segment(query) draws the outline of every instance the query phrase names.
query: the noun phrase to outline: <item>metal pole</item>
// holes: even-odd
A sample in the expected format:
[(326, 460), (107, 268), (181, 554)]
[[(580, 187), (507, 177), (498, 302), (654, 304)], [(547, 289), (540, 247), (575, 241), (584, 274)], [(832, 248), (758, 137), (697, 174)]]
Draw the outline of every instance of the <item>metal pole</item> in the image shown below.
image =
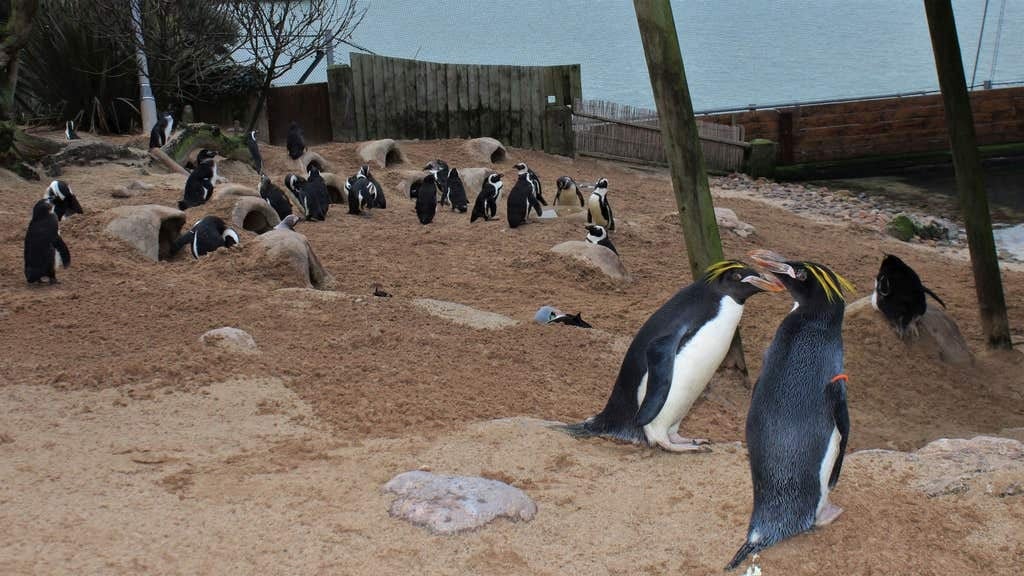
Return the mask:
[(132, 0), (132, 25), (136, 38), (136, 57), (138, 69), (140, 90), (140, 109), (142, 120), (142, 126), (144, 133), (149, 133), (157, 121), (157, 115), (155, 99), (151, 88), (148, 69), (148, 63), (144, 48), (144, 39), (141, 26), (141, 0)]

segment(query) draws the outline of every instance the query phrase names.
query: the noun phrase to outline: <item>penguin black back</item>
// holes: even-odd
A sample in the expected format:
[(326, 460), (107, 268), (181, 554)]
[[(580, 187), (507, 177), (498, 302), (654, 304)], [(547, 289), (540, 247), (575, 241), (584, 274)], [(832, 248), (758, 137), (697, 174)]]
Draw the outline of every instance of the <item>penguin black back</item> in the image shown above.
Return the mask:
[(425, 225), (431, 223), (436, 213), (437, 199), (436, 191), (437, 185), (434, 174), (431, 173), (424, 177), (418, 189), (418, 193), (416, 199), (416, 210), (417, 216), (420, 222)]
[(318, 170), (315, 167), (309, 174), (307, 181), (302, 187), (302, 195), (301, 200), (306, 213), (306, 220), (319, 220), (321, 221), (325, 219), (330, 205), (330, 200), (325, 183)]
[(488, 175), (483, 184), (481, 190), (476, 197), (473, 210), (471, 216), (471, 223), (482, 217), (486, 220), (489, 220), (495, 216), (497, 211), (497, 207), (503, 185), (501, 173), (493, 173)]
[(65, 181), (59, 180), (53, 180), (44, 196), (53, 205), (54, 213), (60, 221), (74, 214), (82, 214), (83, 210), (77, 198), (71, 190), (69, 185)]
[(286, 143), (286, 147), (290, 158), (294, 159), (298, 159), (305, 153), (306, 147), (304, 140), (304, 135), (300, 126), (293, 120), (289, 125)]
[(172, 130), (174, 121), (170, 112), (166, 112), (158, 118), (157, 122), (151, 130), (149, 145), (150, 148), (161, 148), (166, 144)]
[(70, 120), (66, 122), (65, 134), (66, 140), (75, 140), (80, 139), (75, 130), (74, 121)]
[(530, 209), (535, 201), (531, 201), (533, 194), (533, 187), (528, 178), (528, 174), (522, 173), (518, 177), (516, 183), (508, 194), (507, 203), (507, 218), (510, 228), (516, 228), (527, 220)]
[(183, 198), (178, 204), (179, 209), (183, 210), (204, 204), (210, 197), (213, 191), (214, 163), (217, 152), (206, 149), (201, 149), (197, 157), (197, 166), (190, 174), (186, 182)]
[(196, 222), (191, 229), (177, 239), (172, 248), (172, 254), (177, 253), (182, 248), (188, 246), (190, 253), (195, 259), (223, 247), (230, 247), (239, 243), (239, 238), (236, 232), (227, 226), (219, 216), (209, 215)]
[(450, 169), (446, 180), (447, 190), (446, 196), (451, 204), (453, 210), (457, 210), (462, 213), (466, 212), (468, 208), (468, 200), (463, 182), (456, 169)]
[(874, 290), (871, 297), (872, 306), (881, 311), (900, 335), (905, 336), (914, 321), (924, 314), (927, 308), (925, 295), (928, 294), (945, 308), (944, 302), (933, 292), (924, 286), (917, 273), (901, 259), (893, 255), (885, 255), (876, 278)]
[(47, 278), (50, 284), (57, 283), (56, 274), (56, 267), (66, 267), (70, 265), (70, 253), (59, 232), (59, 221), (53, 210), (53, 205), (46, 199), (41, 199), (34, 205), (31, 219), (27, 229), (24, 244), (24, 260), (26, 280), (30, 283), (37, 283), (43, 278)]
[(272, 183), (267, 175), (263, 173), (260, 184), (259, 194), (278, 215), (281, 220), (292, 214), (292, 207), (283, 190)]
[(262, 175), (263, 161), (256, 136), (258, 131), (253, 130), (250, 131), (246, 140), (246, 145), (249, 151), (253, 161), (253, 166), (257, 173)]
[(384, 193), (384, 189), (371, 173), (369, 165), (365, 164), (360, 167), (360, 168), (357, 174), (369, 180), (369, 181), (373, 186), (374, 194), (373, 198), (374, 198), (372, 207), (386, 209), (387, 205)]

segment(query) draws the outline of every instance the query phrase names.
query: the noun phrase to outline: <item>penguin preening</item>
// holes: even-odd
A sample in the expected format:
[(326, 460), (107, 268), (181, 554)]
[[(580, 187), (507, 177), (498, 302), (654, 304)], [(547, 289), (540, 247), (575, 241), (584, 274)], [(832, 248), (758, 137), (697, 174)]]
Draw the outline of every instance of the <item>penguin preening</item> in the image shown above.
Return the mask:
[(59, 221), (54, 211), (54, 207), (49, 200), (43, 199), (36, 202), (24, 241), (24, 259), (26, 279), (31, 285), (47, 277), (49, 284), (57, 284), (56, 267), (67, 268), (71, 262), (69, 250), (59, 233)]
[(447, 179), (450, 167), (444, 160), (436, 159), (424, 166), (424, 169), (433, 173), (437, 184), (437, 191), (442, 194), (441, 203), (444, 206), (447, 202), (446, 194), (447, 190)]
[(345, 186), (349, 208), (349, 214), (359, 215), (364, 210), (370, 210), (376, 205), (377, 186), (369, 179), (359, 173), (347, 180)]
[(290, 159), (299, 159), (305, 153), (306, 149), (302, 128), (294, 121), (290, 122), (286, 142), (286, 146)]
[(423, 178), (416, 199), (416, 211), (419, 221), (424, 225), (431, 223), (436, 213), (437, 199), (436, 191), (437, 187), (434, 173), (430, 173)]
[(468, 209), (468, 199), (466, 193), (465, 188), (460, 176), (455, 168), (451, 168), (448, 172), (446, 179), (446, 191), (444, 196), (451, 205), (453, 211), (457, 210), (461, 213), (465, 213)]
[(752, 260), (775, 275), (794, 298), (796, 304), (779, 326), (765, 355), (761, 372), (753, 392), (746, 422), (746, 436), (753, 487), (753, 508), (746, 539), (726, 569), (734, 569), (748, 556), (790, 537), (833, 521), (843, 510), (828, 501), (829, 492), (838, 480), (850, 431), (846, 394), (846, 376), (843, 372), (843, 351), (842, 328), (845, 306), (843, 294), (853, 290), (852, 284), (823, 265), (807, 262), (789, 261), (775, 253), (759, 250), (750, 254)]
[(373, 187), (374, 192), (372, 207), (386, 209), (387, 206), (383, 188), (370, 172), (370, 168), (368, 164), (363, 164), (358, 171), (355, 178), (362, 178), (368, 180)]
[(612, 209), (607, 199), (608, 183), (607, 179), (601, 177), (596, 184), (588, 200), (588, 206), (587, 223), (595, 223), (603, 226), (609, 231), (615, 231), (615, 223)]
[(562, 205), (561, 196), (563, 191), (567, 192), (564, 202), (565, 205), (574, 205), (568, 193), (570, 191), (574, 192), (581, 208), (585, 206), (585, 201), (582, 193), (578, 185), (572, 177), (568, 176), (560, 176), (556, 182), (556, 194), (553, 201), (553, 205)]
[(151, 130), (149, 148), (160, 148), (164, 146), (170, 138), (174, 125), (174, 118), (170, 112), (165, 112), (158, 120)]
[(260, 181), (259, 194), (278, 215), (281, 220), (292, 214), (292, 206), (284, 192), (278, 187), (271, 182), (269, 177), (265, 174), (261, 174)]
[(82, 214), (83, 210), (77, 198), (73, 193), (67, 183), (61, 180), (53, 180), (47, 189), (44, 198), (49, 200), (53, 207), (54, 214), (57, 216), (58, 220), (63, 220), (74, 214)]
[[(530, 209), (535, 210), (538, 216), (542, 216), (542, 208), (536, 196), (534, 185), (530, 180), (529, 174), (525, 170), (521, 170), (515, 183), (507, 198), (507, 218), (510, 228), (515, 228), (528, 220)], [(521, 164), (519, 166), (526, 166)]]
[(215, 164), (216, 151), (201, 149), (197, 157), (197, 165), (187, 179), (182, 200), (178, 202), (178, 208), (183, 211), (189, 208), (201, 205), (208, 201), (214, 189), (213, 181), (216, 175)]
[(593, 224), (589, 224), (585, 226), (588, 232), (586, 238), (586, 242), (603, 246), (609, 249), (617, 255), (617, 250), (612, 242), (603, 226)]
[(325, 183), (318, 169), (314, 167), (311, 171), (307, 180), (301, 189), (301, 193), (299, 198), (302, 204), (307, 220), (325, 220), (330, 204), (330, 200)]
[(679, 291), (649, 317), (636, 334), (625, 355), (609, 399), (601, 412), (583, 422), (566, 426), (567, 431), (574, 436), (602, 436), (679, 452), (702, 450), (701, 441), (681, 437), (678, 432), (680, 423), (704, 389), (728, 351), (748, 298), (762, 292), (781, 292), (784, 285), (772, 276), (763, 276), (741, 261), (726, 260), (711, 265), (700, 279)]
[(480, 192), (476, 197), (471, 215), (471, 222), (475, 222), (477, 219), (482, 217), (486, 221), (495, 217), (503, 186), (502, 175), (498, 173), (491, 173), (486, 179), (483, 184)]
[(66, 140), (75, 140), (80, 139), (75, 130), (74, 121), (70, 120), (66, 122), (65, 134)]
[(263, 174), (263, 162), (256, 136), (258, 132), (255, 130), (250, 131), (246, 140), (246, 145), (249, 151), (253, 161), (253, 166), (257, 173), (261, 175)]
[(189, 231), (178, 238), (172, 248), (172, 255), (177, 253), (182, 247), (189, 246), (190, 255), (197, 259), (201, 256), (223, 247), (229, 248), (239, 243), (239, 238), (236, 232), (227, 226), (220, 217), (209, 215), (196, 222)]
[(893, 255), (885, 255), (876, 278), (874, 290), (871, 296), (872, 307), (884, 314), (900, 336), (904, 337), (909, 332), (917, 319), (925, 313), (927, 306), (925, 295), (929, 295), (945, 308), (944, 302), (933, 292), (923, 285), (917, 273), (901, 259)]
[(533, 191), (533, 196), (540, 205), (547, 206), (547, 203), (542, 194), (542, 187), (540, 179), (535, 172), (524, 163), (517, 163), (514, 167), (518, 172), (518, 174), (526, 174), (528, 182), (531, 184)]

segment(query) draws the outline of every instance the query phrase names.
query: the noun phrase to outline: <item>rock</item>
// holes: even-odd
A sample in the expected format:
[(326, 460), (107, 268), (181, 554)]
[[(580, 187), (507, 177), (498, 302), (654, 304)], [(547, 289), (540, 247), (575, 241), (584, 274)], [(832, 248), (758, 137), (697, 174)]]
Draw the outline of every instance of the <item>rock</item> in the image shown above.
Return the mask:
[(170, 259), (173, 243), (180, 235), (181, 228), (185, 223), (185, 213), (176, 209), (160, 205), (142, 205), (117, 207), (107, 211), (110, 219), (105, 229), (107, 233), (126, 242), (152, 261)]
[(739, 236), (745, 238), (756, 231), (753, 226), (740, 220), (734, 211), (728, 208), (720, 207), (714, 208), (717, 222), (719, 226), (732, 231)]
[(391, 516), (404, 519), (414, 524), (427, 527), (434, 533), (447, 535), (478, 528), (487, 524), (499, 517), (506, 517), (514, 521), (531, 521), (536, 514), (537, 506), (523, 491), (499, 481), (478, 477), (436, 475), (426, 471), (411, 471), (396, 476), (384, 486), (384, 491), (397, 495), (389, 509)]
[(234, 226), (259, 234), (263, 234), (275, 228), (281, 222), (278, 214), (262, 198), (258, 197), (239, 197), (232, 210), (230, 219)]
[(606, 247), (581, 241), (567, 241), (553, 247), (551, 251), (561, 255), (570, 257), (583, 262), (603, 273), (611, 279), (618, 282), (629, 282), (631, 278), (623, 266), (619, 256)]
[(463, 146), (473, 159), (480, 162), (499, 163), (508, 160), (507, 151), (501, 142), (493, 138), (485, 137), (468, 140)]
[(307, 149), (298, 159), (293, 159), (289, 158), (293, 171), (297, 174), (302, 175), (308, 174), (307, 168), (311, 162), (316, 162), (320, 167), (320, 172), (334, 172), (334, 165), (328, 161), (318, 153)]
[(916, 487), (932, 498), (978, 490), (993, 496), (1006, 497), (1021, 494), (1021, 485), (1024, 481), (1024, 444), (1014, 439), (983, 436), (978, 436), (971, 439), (940, 439), (932, 442), (913, 453), (920, 464)]
[(294, 231), (275, 229), (259, 235), (253, 243), (256, 256), (249, 265), (266, 276), (271, 270), (282, 271), (282, 281), (295, 287), (307, 288), (328, 289), (333, 283), (333, 279), (323, 267), (305, 236)]
[(204, 333), (199, 339), (201, 343), (207, 346), (222, 348), (238, 352), (252, 353), (257, 351), (257, 346), (253, 337), (249, 334), (241, 329), (230, 327), (221, 327)]
[(484, 311), (460, 304), (451, 302), (429, 299), (416, 299), (412, 303), (432, 315), (455, 323), (478, 329), (494, 330), (516, 325), (518, 322), (506, 316), (491, 312)]
[(886, 227), (886, 232), (891, 236), (905, 242), (909, 241), (916, 235), (916, 227), (913, 221), (905, 214), (900, 214), (889, 221)]
[[(904, 340), (905, 343), (922, 349), (926, 354), (943, 362), (956, 365), (965, 365), (973, 362), (973, 357), (967, 344), (954, 320), (943, 309), (934, 307), (929, 301), (925, 314), (910, 325)], [(869, 318), (882, 325), (887, 329), (895, 331), (882, 313), (872, 307), (869, 296), (865, 296), (847, 305), (845, 311), (846, 317), (852, 320), (858, 318)]]
[(56, 153), (46, 157), (41, 161), (45, 174), (50, 177), (57, 177), (61, 175), (63, 167), (69, 165), (89, 165), (97, 161), (101, 163), (114, 162), (132, 166), (141, 166), (149, 162), (149, 156), (145, 151), (130, 147), (97, 140), (78, 140)]
[(347, 204), (346, 178), (340, 175), (329, 172), (322, 172), (321, 174), (328, 192), (329, 202), (336, 204)]
[[(457, 170), (463, 183), (469, 199), (475, 199), (476, 195), (481, 191), (485, 180), (490, 174), (497, 173), (493, 169), (481, 167), (472, 167), (468, 168), (461, 168)], [(506, 182), (502, 193), (507, 194), (514, 182), (511, 184)]]
[(959, 235), (959, 229), (957, 225), (951, 221), (940, 218), (931, 218), (927, 223), (919, 228), (918, 235), (926, 239), (946, 241), (952, 241), (957, 239)]
[(226, 184), (216, 187), (209, 200), (214, 201), (225, 198), (250, 197), (260, 198), (258, 190), (239, 184)]
[[(410, 192), (412, 185), (420, 183), (425, 176), (429, 174), (429, 171), (423, 170), (403, 170), (398, 172), (399, 178), (399, 182), (396, 188), (400, 195), (404, 198), (410, 198)], [(466, 186), (467, 194), (471, 190)], [(460, 176), (462, 172), (460, 169)]]
[(379, 168), (386, 168), (396, 164), (405, 163), (405, 158), (397, 142), (391, 139), (383, 139), (381, 140), (371, 141), (364, 143), (358, 147), (357, 151), (362, 163), (376, 163)]

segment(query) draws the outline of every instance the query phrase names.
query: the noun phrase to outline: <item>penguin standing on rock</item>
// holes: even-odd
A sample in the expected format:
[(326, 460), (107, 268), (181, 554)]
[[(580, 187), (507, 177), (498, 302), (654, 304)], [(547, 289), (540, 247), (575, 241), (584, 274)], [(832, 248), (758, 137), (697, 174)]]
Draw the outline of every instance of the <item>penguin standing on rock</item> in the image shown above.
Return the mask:
[(556, 182), (556, 194), (553, 201), (554, 206), (560, 205), (561, 195), (563, 191), (567, 193), (566, 204), (571, 204), (571, 198), (567, 196), (570, 191), (575, 193), (581, 208), (585, 206), (585, 201), (582, 193), (579, 187), (573, 178), (569, 176), (560, 176)]
[(476, 197), (471, 215), (471, 222), (475, 222), (477, 219), (482, 217), (486, 221), (495, 217), (503, 186), (502, 175), (498, 173), (491, 173), (487, 178), (482, 186), (480, 193)]
[[(535, 210), (538, 217), (542, 215), (542, 208), (536, 196), (534, 186), (525, 170), (520, 170), (517, 182), (509, 193), (507, 201), (507, 219), (510, 228), (515, 228), (527, 221), (531, 209)], [(523, 163), (516, 166), (525, 166)]]
[(927, 306), (925, 295), (929, 295), (945, 308), (944, 302), (933, 292), (923, 285), (917, 273), (901, 259), (893, 255), (886, 255), (881, 264), (875, 283), (875, 288), (871, 296), (872, 307), (884, 314), (900, 336), (904, 337), (915, 328), (914, 322), (926, 312)]
[(272, 183), (266, 174), (262, 174), (260, 180), (259, 194), (278, 215), (281, 220), (292, 214), (292, 207), (284, 192), (278, 187)]
[(607, 179), (601, 178), (596, 184), (588, 200), (588, 208), (587, 223), (595, 223), (603, 226), (609, 231), (615, 231), (615, 223), (612, 209), (607, 199), (608, 183)]
[(585, 240), (588, 243), (600, 245), (606, 247), (617, 255), (617, 251), (614, 245), (611, 241), (604, 227), (599, 225), (587, 224), (586, 228), (588, 232), (587, 236)]
[(65, 181), (59, 180), (54, 180), (47, 189), (44, 198), (50, 201), (54, 209), (54, 213), (60, 221), (74, 214), (82, 214), (83, 210), (77, 198), (71, 190), (69, 185)]
[(165, 112), (156, 123), (151, 130), (149, 148), (162, 148), (170, 138), (174, 125), (174, 118), (170, 112)]
[(419, 221), (424, 225), (431, 223), (436, 213), (437, 199), (436, 191), (437, 185), (434, 173), (430, 173), (424, 177), (420, 185), (416, 199), (416, 211)]
[(253, 166), (257, 173), (263, 175), (263, 162), (256, 136), (258, 131), (252, 129), (249, 133), (246, 139), (246, 145), (253, 160)]
[(301, 127), (293, 120), (289, 125), (286, 142), (286, 146), (290, 159), (299, 159), (306, 152), (306, 146), (304, 140), (304, 135)]
[(178, 238), (172, 248), (172, 255), (177, 253), (181, 248), (188, 246), (192, 256), (197, 259), (201, 256), (223, 247), (229, 248), (239, 243), (239, 238), (236, 232), (227, 226), (220, 217), (209, 215), (196, 222), (189, 231)]
[(74, 121), (66, 121), (65, 136), (67, 140), (75, 140), (80, 139), (75, 130)]
[(215, 164), (216, 151), (201, 149), (197, 157), (197, 166), (190, 174), (186, 182), (183, 198), (178, 204), (178, 208), (183, 211), (189, 208), (201, 205), (208, 201), (214, 189), (213, 181), (216, 175)]
[(55, 273), (57, 267), (69, 267), (71, 260), (69, 250), (60, 235), (58, 218), (54, 213), (54, 208), (48, 199), (41, 199), (34, 205), (32, 217), (27, 230), (24, 243), (24, 253), (25, 275), (27, 280), (30, 284), (39, 282), (45, 277), (51, 285), (58, 282)]
[(748, 556), (790, 537), (831, 523), (843, 510), (828, 501), (829, 491), (838, 481), (850, 432), (843, 358), (842, 328), (845, 306), (843, 293), (853, 291), (852, 284), (826, 267), (816, 263), (791, 261), (769, 251), (759, 250), (750, 254), (752, 260), (772, 273), (783, 283), (796, 302), (794, 307), (781, 323), (765, 355), (762, 370), (754, 389), (746, 423), (746, 436), (753, 487), (754, 502), (746, 539), (726, 569), (734, 569)]
[(463, 182), (456, 169), (452, 168), (448, 172), (446, 180), (446, 191), (445, 196), (450, 203), (453, 211), (457, 210), (461, 213), (465, 213), (468, 209), (468, 200)]
[(674, 452), (701, 451), (706, 441), (681, 437), (678, 432), (680, 423), (700, 396), (729, 349), (748, 298), (762, 292), (779, 292), (784, 290), (784, 285), (772, 276), (764, 277), (743, 262), (728, 259), (711, 265), (700, 279), (678, 292), (643, 324), (628, 348), (609, 399), (602, 412), (578, 424), (567, 425), (566, 430), (574, 436), (602, 436), (661, 448)]

